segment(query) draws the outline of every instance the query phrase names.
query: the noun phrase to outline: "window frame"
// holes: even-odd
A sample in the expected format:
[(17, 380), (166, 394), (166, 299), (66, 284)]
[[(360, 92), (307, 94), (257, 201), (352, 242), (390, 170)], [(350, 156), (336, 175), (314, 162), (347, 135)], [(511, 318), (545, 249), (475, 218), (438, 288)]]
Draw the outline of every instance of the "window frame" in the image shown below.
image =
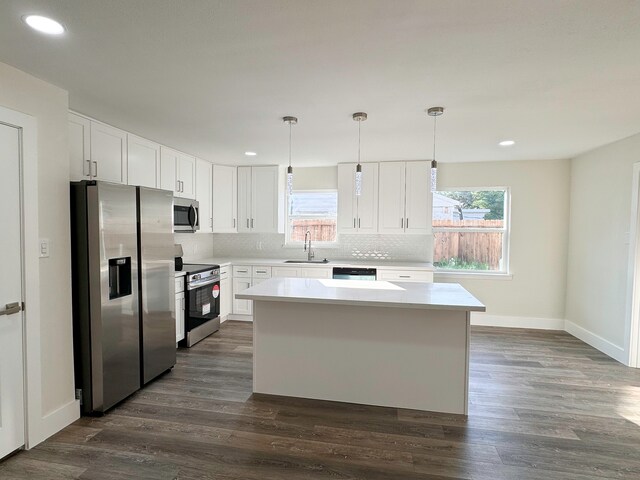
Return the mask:
[[(478, 278), (485, 277), (506, 277), (511, 278), (510, 261), (511, 201), (511, 191), (510, 187), (502, 186), (493, 186), (491, 187), (452, 187), (440, 188), (436, 192), (444, 192), (467, 191), (473, 192), (484, 191), (505, 191), (505, 213), (504, 218), (505, 224), (504, 228), (489, 227), (485, 228), (439, 227), (433, 227), (433, 218), (431, 223), (433, 239), (432, 252), (435, 252), (435, 234), (438, 232), (466, 232), (470, 233), (495, 232), (503, 232), (502, 248), (503, 268), (500, 270), (484, 270), (470, 269), (466, 270), (456, 269), (450, 269), (434, 266), (434, 273), (444, 276), (457, 275)], [(433, 216), (433, 206), (432, 208), (432, 218)]]
[[(291, 220), (289, 204), (291, 195), (287, 192), (285, 200), (285, 242), (284, 247), (294, 248), (298, 248), (304, 245), (304, 242), (291, 240), (291, 235), (290, 220)], [(338, 248), (339, 234), (337, 230), (337, 223), (338, 215), (336, 211), (336, 237), (334, 241), (326, 242), (328, 241), (320, 241), (312, 240), (312, 244), (313, 248)], [(293, 192), (312, 193), (335, 193), (337, 200), (338, 194), (338, 188), (333, 189), (329, 188), (330, 189), (294, 189)]]

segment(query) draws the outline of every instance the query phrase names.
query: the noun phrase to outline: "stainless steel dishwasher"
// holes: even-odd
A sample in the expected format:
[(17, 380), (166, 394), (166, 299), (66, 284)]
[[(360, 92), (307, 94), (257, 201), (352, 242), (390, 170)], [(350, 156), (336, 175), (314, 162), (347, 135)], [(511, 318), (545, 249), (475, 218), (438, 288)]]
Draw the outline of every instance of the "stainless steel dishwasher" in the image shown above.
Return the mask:
[(374, 268), (334, 267), (333, 270), (333, 279), (352, 280), (364, 280), (375, 281), (377, 278), (377, 270)]

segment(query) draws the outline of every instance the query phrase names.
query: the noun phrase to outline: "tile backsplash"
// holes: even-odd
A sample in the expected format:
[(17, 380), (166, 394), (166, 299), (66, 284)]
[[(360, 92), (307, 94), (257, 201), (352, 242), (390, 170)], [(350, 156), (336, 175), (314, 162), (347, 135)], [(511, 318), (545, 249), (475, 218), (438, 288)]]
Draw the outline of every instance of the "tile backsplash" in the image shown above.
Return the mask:
[(175, 233), (174, 236), (174, 242), (183, 246), (184, 258), (188, 260), (194, 260), (214, 257), (213, 246), (213, 238), (214, 234)]
[[(328, 258), (338, 260), (354, 260), (415, 261), (432, 261), (432, 235), (390, 235), (386, 234), (362, 235), (353, 235), (341, 234), (336, 245), (330, 248), (314, 247), (316, 259)], [(213, 256), (220, 257), (280, 258), (303, 259), (306, 254), (301, 246), (295, 246), (285, 245), (285, 234), (255, 234), (213, 234)], [(187, 252), (185, 248), (185, 257)]]

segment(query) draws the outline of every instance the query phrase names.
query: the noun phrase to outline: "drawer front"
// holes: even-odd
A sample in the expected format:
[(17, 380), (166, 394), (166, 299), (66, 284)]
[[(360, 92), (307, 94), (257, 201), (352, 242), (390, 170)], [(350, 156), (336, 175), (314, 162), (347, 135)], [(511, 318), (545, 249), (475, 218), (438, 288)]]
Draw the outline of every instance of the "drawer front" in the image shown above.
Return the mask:
[(230, 268), (229, 266), (225, 266), (220, 268), (220, 279), (223, 280), (229, 278)]
[(271, 271), (272, 273), (271, 267), (270, 267), (253, 266), (252, 271), (252, 278), (265, 279), (271, 278)]
[(184, 288), (185, 276), (181, 276), (176, 278), (175, 279), (175, 293), (177, 294), (184, 291), (185, 287)]
[(432, 283), (433, 281), (433, 271), (407, 270), (384, 270), (378, 269), (377, 276), (378, 280), (389, 281), (425, 282)]
[(301, 277), (300, 269), (295, 267), (272, 267), (272, 277)]
[(252, 274), (252, 267), (250, 266), (233, 266), (233, 277), (250, 278)]

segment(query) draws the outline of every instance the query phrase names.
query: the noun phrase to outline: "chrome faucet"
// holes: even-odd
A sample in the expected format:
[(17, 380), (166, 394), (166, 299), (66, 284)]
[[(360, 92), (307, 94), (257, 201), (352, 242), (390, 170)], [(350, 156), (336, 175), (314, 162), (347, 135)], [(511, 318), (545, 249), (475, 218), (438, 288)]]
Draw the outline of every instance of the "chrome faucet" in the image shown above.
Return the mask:
[[(308, 229), (305, 235), (304, 251), (307, 251), (308, 257), (307, 261), (311, 261), (315, 256), (315, 255), (311, 247), (311, 233)], [(307, 248), (307, 236), (308, 238), (308, 251)]]

